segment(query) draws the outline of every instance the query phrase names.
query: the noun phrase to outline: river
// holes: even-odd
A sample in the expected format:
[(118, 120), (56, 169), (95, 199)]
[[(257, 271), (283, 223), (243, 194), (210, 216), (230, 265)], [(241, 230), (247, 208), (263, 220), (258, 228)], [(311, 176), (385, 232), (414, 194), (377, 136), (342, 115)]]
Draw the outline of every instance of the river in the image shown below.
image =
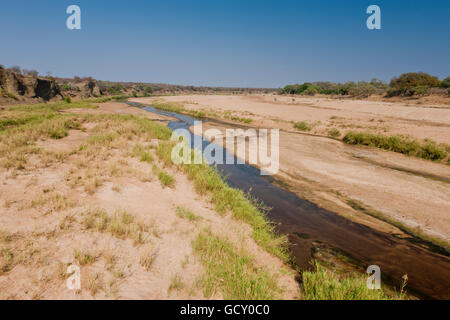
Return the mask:
[[(353, 258), (363, 269), (371, 265), (378, 265), (381, 270), (383, 281), (394, 285), (398, 288), (404, 274), (408, 274), (408, 281), (407, 290), (423, 299), (450, 299), (450, 258), (446, 252), (434, 252), (419, 242), (396, 237), (391, 234), (378, 231), (361, 224), (353, 222), (297, 196), (297, 195), (274, 184), (270, 177), (264, 177), (260, 175), (260, 170), (248, 164), (217, 164), (217, 169), (225, 177), (229, 185), (249, 193), (272, 209), (268, 213), (269, 220), (275, 222), (278, 232), (288, 235), (293, 261), (303, 269), (311, 269), (312, 253), (318, 245), (332, 248)], [(146, 106), (136, 103), (128, 102), (131, 106), (140, 107), (147, 111), (176, 118), (178, 120), (169, 122), (168, 127), (172, 129), (188, 129), (197, 119), (177, 113), (158, 110), (150, 106)], [(202, 139), (204, 146), (210, 143)], [(224, 157), (228, 156), (224, 149)]]

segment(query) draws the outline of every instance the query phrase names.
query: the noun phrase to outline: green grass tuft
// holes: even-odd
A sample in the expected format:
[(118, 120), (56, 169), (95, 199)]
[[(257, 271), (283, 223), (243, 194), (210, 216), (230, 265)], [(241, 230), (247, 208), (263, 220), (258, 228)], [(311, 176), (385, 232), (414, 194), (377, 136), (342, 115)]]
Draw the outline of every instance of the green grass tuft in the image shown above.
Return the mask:
[(357, 277), (339, 277), (316, 262), (315, 265), (316, 271), (312, 272), (306, 271), (302, 273), (303, 287), (303, 299), (308, 300), (393, 300), (390, 296), (386, 295), (383, 289), (375, 290), (368, 289), (366, 283), (367, 277), (363, 276)]
[(309, 124), (304, 121), (300, 122), (294, 122), (294, 128), (301, 131), (311, 131), (312, 129), (312, 128)]
[(212, 234), (209, 230), (201, 232), (193, 242), (194, 252), (200, 256), (200, 260), (205, 269), (205, 274), (201, 280), (201, 284), (206, 297), (210, 297), (218, 291), (222, 293), (224, 299), (239, 300), (263, 300), (274, 299), (280, 290), (277, 284), (276, 278), (263, 268), (255, 265), (252, 259), (246, 251), (237, 249), (229, 240), (221, 238)]
[(173, 177), (169, 174), (161, 170), (158, 173), (158, 178), (163, 186), (167, 187), (172, 188), (175, 186), (175, 178)]

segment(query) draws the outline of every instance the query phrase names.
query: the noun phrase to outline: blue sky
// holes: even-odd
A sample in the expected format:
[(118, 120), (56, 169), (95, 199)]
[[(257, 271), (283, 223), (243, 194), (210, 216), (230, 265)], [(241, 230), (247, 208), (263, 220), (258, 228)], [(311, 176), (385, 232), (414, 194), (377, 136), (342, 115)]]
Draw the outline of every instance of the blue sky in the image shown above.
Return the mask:
[[(261, 0), (197, 0), (154, 1), (150, 0), (68, 0), (10, 1), (0, 0), (0, 29), (2, 33), (0, 43), (0, 63), (8, 66), (17, 65), (43, 73), (50, 72), (56, 76), (91, 76), (102, 80), (156, 82), (191, 85), (262, 87), (280, 87), (290, 83), (310, 81), (328, 81), (369, 80), (373, 77), (388, 81), (394, 76), (408, 71), (425, 71), (442, 78), (450, 76), (450, 0), (395, 0), (383, 1), (335, 0), (296, 1), (290, 0), (265, 1)], [(82, 12), (82, 30), (71, 31), (66, 28), (66, 8), (72, 4), (80, 5)], [(382, 29), (373, 31), (366, 28), (366, 9), (371, 3), (381, 7)]]

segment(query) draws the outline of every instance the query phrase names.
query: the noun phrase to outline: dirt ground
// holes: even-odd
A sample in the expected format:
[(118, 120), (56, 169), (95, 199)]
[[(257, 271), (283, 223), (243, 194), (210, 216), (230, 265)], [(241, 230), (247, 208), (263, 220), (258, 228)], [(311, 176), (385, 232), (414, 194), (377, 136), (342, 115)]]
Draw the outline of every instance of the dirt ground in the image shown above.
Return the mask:
[[(103, 160), (89, 161), (75, 152), (95, 131), (96, 123), (86, 123), (81, 130), (72, 130), (64, 139), (39, 141), (37, 145), (41, 149), (65, 155), (63, 162), (50, 159), (46, 164), (36, 158), (29, 161), (33, 166), (19, 172), (0, 167), (0, 243), (2, 250), (0, 277), (0, 299), (201, 299), (206, 298), (197, 282), (205, 271), (192, 249), (192, 241), (201, 230), (210, 229), (213, 233), (227, 238), (238, 247), (248, 250), (259, 268), (266, 268), (277, 276), (280, 286), (284, 289), (281, 298), (294, 299), (299, 297), (299, 289), (293, 273), (289, 271), (281, 273), (282, 269), (290, 270), (282, 262), (259, 247), (252, 238), (252, 231), (249, 226), (235, 220), (229, 215), (218, 215), (208, 197), (197, 194), (192, 183), (182, 173), (168, 168), (163, 169), (175, 177), (175, 187), (166, 187), (159, 181), (154, 168), (163, 166), (155, 159), (154, 167), (129, 155), (127, 150), (139, 141), (131, 139), (121, 152), (114, 152)], [(104, 213), (110, 216), (123, 214), (129, 220), (127, 225), (143, 230), (126, 236), (119, 237), (107, 232), (100, 232), (90, 225), (90, 219)], [(168, 119), (121, 103), (108, 102), (100, 105), (99, 109), (72, 109), (64, 112), (100, 114), (140, 114), (165, 124)], [(67, 275), (66, 270), (71, 263), (81, 266), (81, 291), (69, 291), (66, 286)], [(177, 207), (189, 210), (199, 218), (194, 221), (185, 220), (177, 214)], [(158, 145), (158, 139), (148, 143), (151, 156), (156, 159), (154, 147)], [(220, 292), (210, 298), (222, 298)]]
[[(336, 139), (328, 137), (327, 131), (334, 128), (339, 129), (341, 138), (347, 130), (368, 131), (379, 133), (407, 135), (419, 139), (431, 139), (440, 143), (450, 144), (450, 107), (445, 104), (421, 104), (406, 102), (394, 102), (359, 100), (342, 100), (314, 97), (292, 97), (273, 95), (228, 96), (197, 95), (164, 97), (163, 101), (182, 102), (187, 109), (220, 111), (221, 112), (231, 111), (238, 116), (252, 118), (251, 124), (245, 125), (236, 123), (232, 124), (242, 127), (277, 128), (282, 129), (280, 133), (280, 171), (278, 175), (296, 193), (318, 204), (348, 217), (376, 228), (398, 233), (396, 229), (357, 211), (348, 205), (350, 201), (355, 200), (389, 218), (400, 222), (404, 225), (448, 242), (450, 241), (450, 166), (373, 148), (347, 145)], [(305, 121), (314, 127), (307, 133), (297, 132), (290, 121)], [(229, 125), (211, 122), (203, 124), (203, 129), (214, 128), (225, 129)], [(151, 103), (152, 99), (143, 98), (135, 101)]]

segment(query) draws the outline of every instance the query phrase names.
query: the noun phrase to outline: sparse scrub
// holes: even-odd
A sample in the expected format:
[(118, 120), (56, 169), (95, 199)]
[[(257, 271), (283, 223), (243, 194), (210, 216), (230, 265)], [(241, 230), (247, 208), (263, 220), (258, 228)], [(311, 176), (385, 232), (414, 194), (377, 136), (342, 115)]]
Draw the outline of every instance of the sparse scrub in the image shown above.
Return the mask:
[(185, 285), (182, 281), (181, 276), (177, 275), (173, 275), (175, 276), (172, 276), (170, 284), (168, 290), (169, 293), (174, 290), (177, 291), (182, 290), (185, 286)]
[(153, 158), (149, 153), (145, 151), (145, 153), (144, 151), (141, 155), (140, 161), (142, 162), (146, 162), (149, 163), (153, 162), (154, 159)]
[(59, 212), (75, 206), (74, 201), (69, 198), (65, 195), (57, 193), (53, 193), (55, 194), (40, 196), (35, 198), (30, 201), (28, 208), (41, 208), (46, 207), (52, 211)]
[(66, 215), (61, 221), (59, 226), (60, 230), (69, 230), (76, 221), (76, 219), (71, 215)]
[(312, 126), (307, 123), (308, 122), (302, 121), (300, 122), (294, 122), (293, 124), (295, 129), (302, 131), (310, 131), (312, 130)]
[(158, 174), (158, 178), (163, 186), (167, 187), (172, 188), (175, 186), (175, 179), (169, 174), (162, 170), (159, 170)]
[(350, 131), (344, 136), (343, 141), (348, 144), (363, 145), (380, 148), (387, 150), (404, 154), (410, 156), (418, 157), (429, 160), (438, 161), (444, 159), (447, 155), (445, 148), (440, 146), (433, 142), (429, 141), (424, 144), (422, 144), (416, 140), (399, 136), (387, 136), (362, 132), (356, 132)]
[(140, 264), (146, 271), (150, 271), (151, 268), (155, 259), (156, 259), (156, 252), (151, 248), (147, 248), (141, 255), (140, 260)]
[(335, 138), (339, 137), (341, 134), (341, 133), (338, 129), (334, 128), (332, 130), (331, 128), (328, 132), (328, 135)]
[(199, 220), (200, 218), (200, 217), (196, 215), (191, 211), (189, 210), (178, 206), (176, 209), (177, 214), (180, 218), (190, 220), (188, 221), (194, 222)]
[(231, 120), (244, 123), (249, 124), (253, 121), (251, 118), (242, 118), (237, 116), (233, 116), (232, 115)]
[(1, 275), (8, 272), (14, 268), (15, 264), (15, 256), (13, 251), (9, 248), (4, 248), (0, 249), (0, 275)]
[(134, 215), (130, 214), (125, 210), (118, 210), (111, 218), (103, 209), (95, 208), (96, 209), (91, 209), (84, 214), (85, 216), (83, 222), (85, 229), (95, 229), (99, 232), (108, 232), (117, 238), (124, 239), (128, 238), (134, 240), (134, 245), (138, 245), (144, 243), (145, 241), (144, 235), (148, 230), (147, 226), (143, 222), (136, 219)]
[(90, 252), (83, 250), (75, 249), (74, 252), (74, 258), (78, 263), (81, 266), (89, 265), (95, 262), (97, 258), (97, 257), (90, 253)]
[(87, 279), (87, 288), (93, 297), (94, 296), (100, 291), (103, 290), (104, 285), (103, 284), (103, 275), (100, 273), (95, 273), (93, 274), (88, 274)]

